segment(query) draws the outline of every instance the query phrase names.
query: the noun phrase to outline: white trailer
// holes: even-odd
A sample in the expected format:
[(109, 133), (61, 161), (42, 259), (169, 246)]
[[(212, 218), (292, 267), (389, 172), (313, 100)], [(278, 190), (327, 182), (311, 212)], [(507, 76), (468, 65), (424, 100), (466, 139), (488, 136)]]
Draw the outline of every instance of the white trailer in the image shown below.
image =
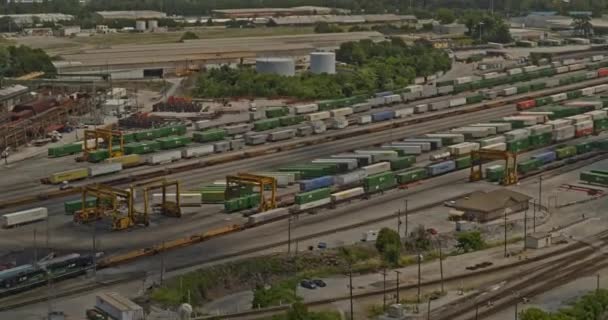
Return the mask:
[(101, 293), (97, 294), (95, 307), (108, 315), (114, 319), (119, 320), (145, 320), (144, 309), (130, 300), (114, 292), (110, 292), (108, 293)]
[(88, 169), (89, 175), (89, 177), (93, 177), (103, 175), (109, 174), (121, 171), (122, 169), (122, 163), (111, 163), (107, 164), (101, 164), (89, 167)]
[(159, 153), (152, 154), (148, 156), (147, 161), (148, 164), (156, 165), (159, 164), (168, 163), (181, 159), (182, 155), (181, 151), (177, 150), (173, 151), (170, 151)]
[[(180, 193), (180, 206), (201, 206), (202, 200), (201, 193)], [(162, 193), (154, 193), (152, 199), (152, 204), (162, 204)], [(175, 193), (166, 193), (165, 196), (167, 201), (175, 201)]]
[(19, 225), (33, 222), (48, 219), (48, 212), (47, 208), (43, 207), (38, 207), (40, 208), (35, 208), (17, 212), (2, 215), (2, 227), (7, 228), (14, 227)]

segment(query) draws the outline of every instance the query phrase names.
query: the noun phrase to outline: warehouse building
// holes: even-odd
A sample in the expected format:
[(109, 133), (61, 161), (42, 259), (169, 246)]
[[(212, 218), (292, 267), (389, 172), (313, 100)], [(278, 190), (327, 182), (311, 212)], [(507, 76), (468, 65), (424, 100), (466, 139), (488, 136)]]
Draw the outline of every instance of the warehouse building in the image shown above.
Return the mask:
[(474, 192), (467, 197), (458, 200), (454, 203), (453, 208), (460, 211), (464, 212), (463, 217), (466, 220), (472, 221), (485, 222), (504, 217), (505, 211), (508, 213), (514, 213), (527, 210), (529, 201), (531, 197), (517, 192), (506, 189), (501, 189), (485, 193), (481, 191)]
[(21, 26), (32, 25), (35, 18), (42, 23), (57, 23), (63, 21), (72, 21), (74, 18), (74, 16), (66, 14), (56, 13), (47, 13), (45, 14), (18, 14), (0, 15), (0, 18), (7, 17), (11, 18), (17, 25)]
[(229, 9), (213, 10), (212, 12), (214, 17), (223, 18), (242, 18), (265, 17), (291, 16), (308, 15), (326, 15), (335, 12), (343, 14), (349, 13), (349, 10), (314, 6), (299, 6), (301, 7), (285, 8), (256, 8), (234, 9)]
[(128, 20), (137, 20), (141, 19), (145, 20), (150, 19), (159, 19), (166, 18), (166, 14), (162, 12), (147, 10), (141, 10), (137, 11), (99, 11), (95, 13), (105, 20), (123, 19)]
[(313, 25), (320, 22), (325, 22), (331, 24), (352, 24), (375, 23), (416, 23), (416, 17), (409, 15), (380, 14), (376, 15), (315, 15), (293, 16), (274, 17), (270, 19), (277, 25)]
[(30, 99), (29, 91), (28, 87), (21, 85), (13, 85), (6, 87), (0, 88), (0, 112), (8, 112), (12, 111), (13, 107), (18, 104), (22, 102), (26, 101)]

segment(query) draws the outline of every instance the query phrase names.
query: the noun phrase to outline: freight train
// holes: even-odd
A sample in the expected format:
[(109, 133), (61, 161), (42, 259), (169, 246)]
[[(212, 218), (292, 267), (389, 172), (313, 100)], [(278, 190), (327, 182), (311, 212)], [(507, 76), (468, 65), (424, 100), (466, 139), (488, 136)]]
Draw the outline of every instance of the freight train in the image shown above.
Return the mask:
[(70, 254), (43, 261), (36, 264), (28, 264), (0, 271), (0, 297), (6, 296), (31, 289), (46, 284), (49, 280), (53, 281), (57, 281), (75, 277), (85, 273), (88, 270), (94, 267), (95, 256), (91, 255)]

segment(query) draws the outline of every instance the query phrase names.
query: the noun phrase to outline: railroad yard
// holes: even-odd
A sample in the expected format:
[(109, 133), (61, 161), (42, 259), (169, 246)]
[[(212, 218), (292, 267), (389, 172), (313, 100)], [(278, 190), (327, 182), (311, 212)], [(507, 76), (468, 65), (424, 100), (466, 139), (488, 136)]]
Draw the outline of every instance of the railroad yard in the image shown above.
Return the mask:
[[(587, 293), (608, 286), (606, 197), (608, 190), (608, 56), (594, 46), (547, 50), (548, 59), (522, 59), (499, 55), (500, 67), (480, 73), (482, 62), (450, 57), (451, 69), (419, 77), (403, 88), (381, 92), (356, 93), (337, 99), (317, 99), (232, 97), (218, 99), (186, 97), (200, 70), (177, 73), (160, 90), (113, 87), (110, 74), (80, 74), (78, 80), (68, 73), (57, 79), (11, 79), (15, 83), (0, 95), (14, 105), (0, 120), (2, 161), (0, 191), (0, 319), (38, 319), (56, 309), (67, 319), (110, 319), (98, 301), (116, 299), (150, 319), (176, 319), (185, 307), (194, 319), (263, 319), (282, 314), (301, 302), (312, 311), (336, 310), (346, 319), (508, 319), (531, 307), (554, 312)], [(310, 53), (310, 70), (318, 48), (335, 48), (346, 42), (385, 39), (381, 32), (361, 32), (287, 35), (246, 38), (182, 40), (177, 44), (133, 44), (60, 52), (70, 72), (88, 72), (111, 61), (127, 66), (182, 61), (231, 62), (269, 52), (298, 55)], [(268, 60), (280, 75), (281, 59)], [(468, 55), (479, 55), (482, 49), (466, 49)], [(335, 53), (331, 52), (333, 73), (337, 66)], [(522, 54), (539, 50), (509, 49)]]

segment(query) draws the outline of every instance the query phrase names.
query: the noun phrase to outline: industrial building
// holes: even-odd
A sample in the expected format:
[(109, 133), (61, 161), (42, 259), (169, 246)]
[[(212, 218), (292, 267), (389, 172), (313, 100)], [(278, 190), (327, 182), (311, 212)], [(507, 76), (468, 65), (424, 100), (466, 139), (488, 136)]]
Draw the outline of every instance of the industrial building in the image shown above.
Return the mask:
[(4, 113), (12, 111), (13, 107), (18, 104), (22, 102), (30, 99), (28, 87), (21, 85), (12, 85), (4, 88), (0, 88), (0, 113)]
[(48, 13), (44, 14), (18, 14), (0, 15), (0, 18), (7, 17), (11, 18), (17, 25), (22, 26), (29, 25), (33, 24), (33, 20), (36, 18), (42, 23), (55, 23), (63, 21), (70, 21), (74, 19), (74, 16), (66, 14), (58, 13)]
[(551, 233), (543, 232), (535, 232), (537, 233), (532, 233), (527, 235), (526, 238), (526, 242), (525, 244), (526, 248), (533, 249), (539, 249), (543, 248), (548, 247), (552, 244), (552, 237)]
[(285, 8), (256, 8), (234, 9), (229, 9), (213, 10), (212, 12), (214, 17), (225, 18), (240, 18), (263, 17), (286, 16), (329, 14), (337, 11), (340, 13), (347, 13), (350, 11), (343, 9), (337, 9), (325, 7), (309, 6), (299, 6), (301, 7)]
[(463, 34), (467, 31), (467, 27), (463, 24), (453, 23), (451, 24), (435, 24), (433, 27), (433, 31), (436, 33), (442, 34), (459, 35)]
[(271, 74), (275, 74), (285, 76), (291, 76), (295, 75), (295, 63), (292, 58), (270, 57), (256, 59), (256, 70), (258, 73)]
[(352, 24), (375, 23), (388, 23), (393, 22), (412, 23), (416, 23), (416, 17), (411, 15), (379, 14), (375, 15), (315, 15), (293, 16), (283, 16), (270, 18), (272, 21), (278, 25), (312, 25), (320, 22), (324, 22), (332, 24)]
[(501, 189), (485, 193), (481, 191), (474, 192), (467, 197), (458, 200), (454, 203), (453, 208), (460, 211), (464, 212), (463, 217), (464, 219), (472, 221), (485, 222), (500, 218), (504, 216), (505, 212), (510, 213), (520, 212), (528, 209), (528, 203), (531, 197), (517, 192), (506, 189)]
[(105, 20), (121, 19), (134, 20), (145, 19), (143, 20), (152, 19), (159, 19), (166, 18), (166, 14), (162, 12), (147, 10), (141, 10), (137, 11), (99, 11), (95, 13)]

